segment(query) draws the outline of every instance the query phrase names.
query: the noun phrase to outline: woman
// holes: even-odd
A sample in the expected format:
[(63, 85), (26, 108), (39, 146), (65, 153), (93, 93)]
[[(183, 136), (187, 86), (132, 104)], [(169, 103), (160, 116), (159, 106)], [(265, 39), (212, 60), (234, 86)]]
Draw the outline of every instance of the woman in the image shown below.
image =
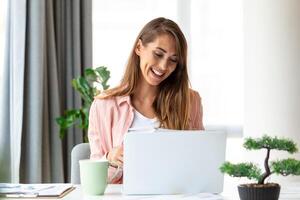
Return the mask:
[(147, 23), (138, 36), (132, 49), (124, 76), (119, 86), (110, 90), (96, 97), (90, 108), (89, 125), (88, 133), (91, 151), (91, 159), (107, 158), (110, 164), (108, 175), (109, 183), (122, 183), (123, 149), (122, 145), (124, 134), (131, 129), (163, 127), (162, 128), (183, 130), (184, 129), (194, 129), (203, 130), (201, 100), (199, 94), (189, 88), (189, 82), (187, 70), (187, 45), (186, 40), (182, 32), (176, 23), (168, 19), (162, 18), (158, 18)]

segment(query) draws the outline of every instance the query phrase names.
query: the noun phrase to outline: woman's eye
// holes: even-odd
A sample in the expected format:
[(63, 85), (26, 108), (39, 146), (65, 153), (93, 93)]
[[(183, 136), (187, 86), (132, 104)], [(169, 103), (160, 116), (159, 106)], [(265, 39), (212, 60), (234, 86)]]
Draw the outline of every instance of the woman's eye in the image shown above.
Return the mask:
[(177, 60), (173, 59), (170, 59), (171, 62), (176, 63), (177, 63)]
[(159, 58), (163, 57), (163, 55), (158, 53), (154, 53), (155, 57), (159, 57)]

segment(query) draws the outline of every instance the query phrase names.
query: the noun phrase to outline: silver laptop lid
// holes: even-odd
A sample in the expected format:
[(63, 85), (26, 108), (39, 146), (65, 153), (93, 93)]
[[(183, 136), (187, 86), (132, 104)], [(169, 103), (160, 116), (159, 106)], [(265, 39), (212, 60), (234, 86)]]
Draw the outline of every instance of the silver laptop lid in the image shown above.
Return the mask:
[(220, 193), (223, 189), (223, 175), (219, 169), (220, 165), (224, 162), (225, 158), (226, 140), (226, 134), (219, 131), (184, 131), (162, 130), (151, 131), (137, 131), (126, 133), (124, 140), (124, 157), (123, 194), (165, 194), (196, 193), (203, 192)]

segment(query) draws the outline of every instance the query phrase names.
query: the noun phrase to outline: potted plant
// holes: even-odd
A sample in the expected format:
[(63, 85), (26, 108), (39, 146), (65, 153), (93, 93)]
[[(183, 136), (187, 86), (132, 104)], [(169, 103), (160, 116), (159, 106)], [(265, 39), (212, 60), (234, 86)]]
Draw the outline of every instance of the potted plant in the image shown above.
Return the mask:
[(93, 102), (94, 96), (98, 95), (102, 90), (106, 90), (110, 86), (106, 84), (110, 77), (110, 73), (106, 67), (102, 66), (94, 69), (90, 68), (85, 69), (84, 75), (79, 77), (72, 80), (72, 85), (75, 90), (79, 92), (81, 97), (83, 101), (83, 106), (80, 108), (71, 109), (64, 111), (64, 114), (56, 119), (56, 121), (60, 127), (60, 138), (63, 138), (65, 136), (67, 129), (74, 125), (79, 123), (79, 128), (83, 129), (83, 141), (88, 142), (87, 134), (89, 110), (92, 102)]
[(276, 183), (266, 183), (266, 178), (273, 174), (284, 175), (282, 176), (295, 175), (300, 175), (300, 161), (292, 158), (290, 158), (269, 162), (270, 154), (270, 150), (275, 150), (286, 151), (292, 154), (298, 151), (296, 143), (289, 139), (268, 136), (266, 134), (260, 138), (255, 139), (251, 138), (246, 138), (243, 145), (247, 150), (253, 150), (266, 149), (266, 156), (264, 162), (264, 172), (262, 172), (258, 165), (248, 162), (233, 164), (229, 162), (224, 162), (220, 168), (221, 172), (229, 175), (235, 177), (245, 177), (256, 180), (256, 183), (240, 184), (238, 188), (239, 195), (241, 200), (278, 200), (280, 192), (280, 185)]

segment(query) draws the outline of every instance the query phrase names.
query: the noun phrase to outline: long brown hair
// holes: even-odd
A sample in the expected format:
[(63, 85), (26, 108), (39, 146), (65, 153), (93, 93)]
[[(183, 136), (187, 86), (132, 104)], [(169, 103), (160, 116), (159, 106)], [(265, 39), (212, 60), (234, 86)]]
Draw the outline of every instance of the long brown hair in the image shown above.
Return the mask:
[(148, 22), (143, 28), (135, 41), (133, 48), (129, 57), (125, 73), (121, 81), (120, 85), (112, 89), (105, 91), (105, 95), (98, 98), (108, 98), (118, 96), (130, 96), (133, 94), (138, 83), (139, 77), (142, 75), (139, 67), (140, 63), (139, 56), (135, 53), (135, 49), (140, 38), (144, 46), (153, 41), (160, 35), (165, 34), (169, 34), (174, 37), (176, 44), (176, 49), (178, 57), (178, 62), (175, 70), (162, 82), (158, 85), (158, 94), (153, 104), (153, 107), (157, 117), (161, 123), (162, 127), (170, 129), (189, 129), (190, 100), (189, 85), (189, 80), (187, 70), (187, 43), (184, 35), (177, 24), (171, 20), (160, 17)]

